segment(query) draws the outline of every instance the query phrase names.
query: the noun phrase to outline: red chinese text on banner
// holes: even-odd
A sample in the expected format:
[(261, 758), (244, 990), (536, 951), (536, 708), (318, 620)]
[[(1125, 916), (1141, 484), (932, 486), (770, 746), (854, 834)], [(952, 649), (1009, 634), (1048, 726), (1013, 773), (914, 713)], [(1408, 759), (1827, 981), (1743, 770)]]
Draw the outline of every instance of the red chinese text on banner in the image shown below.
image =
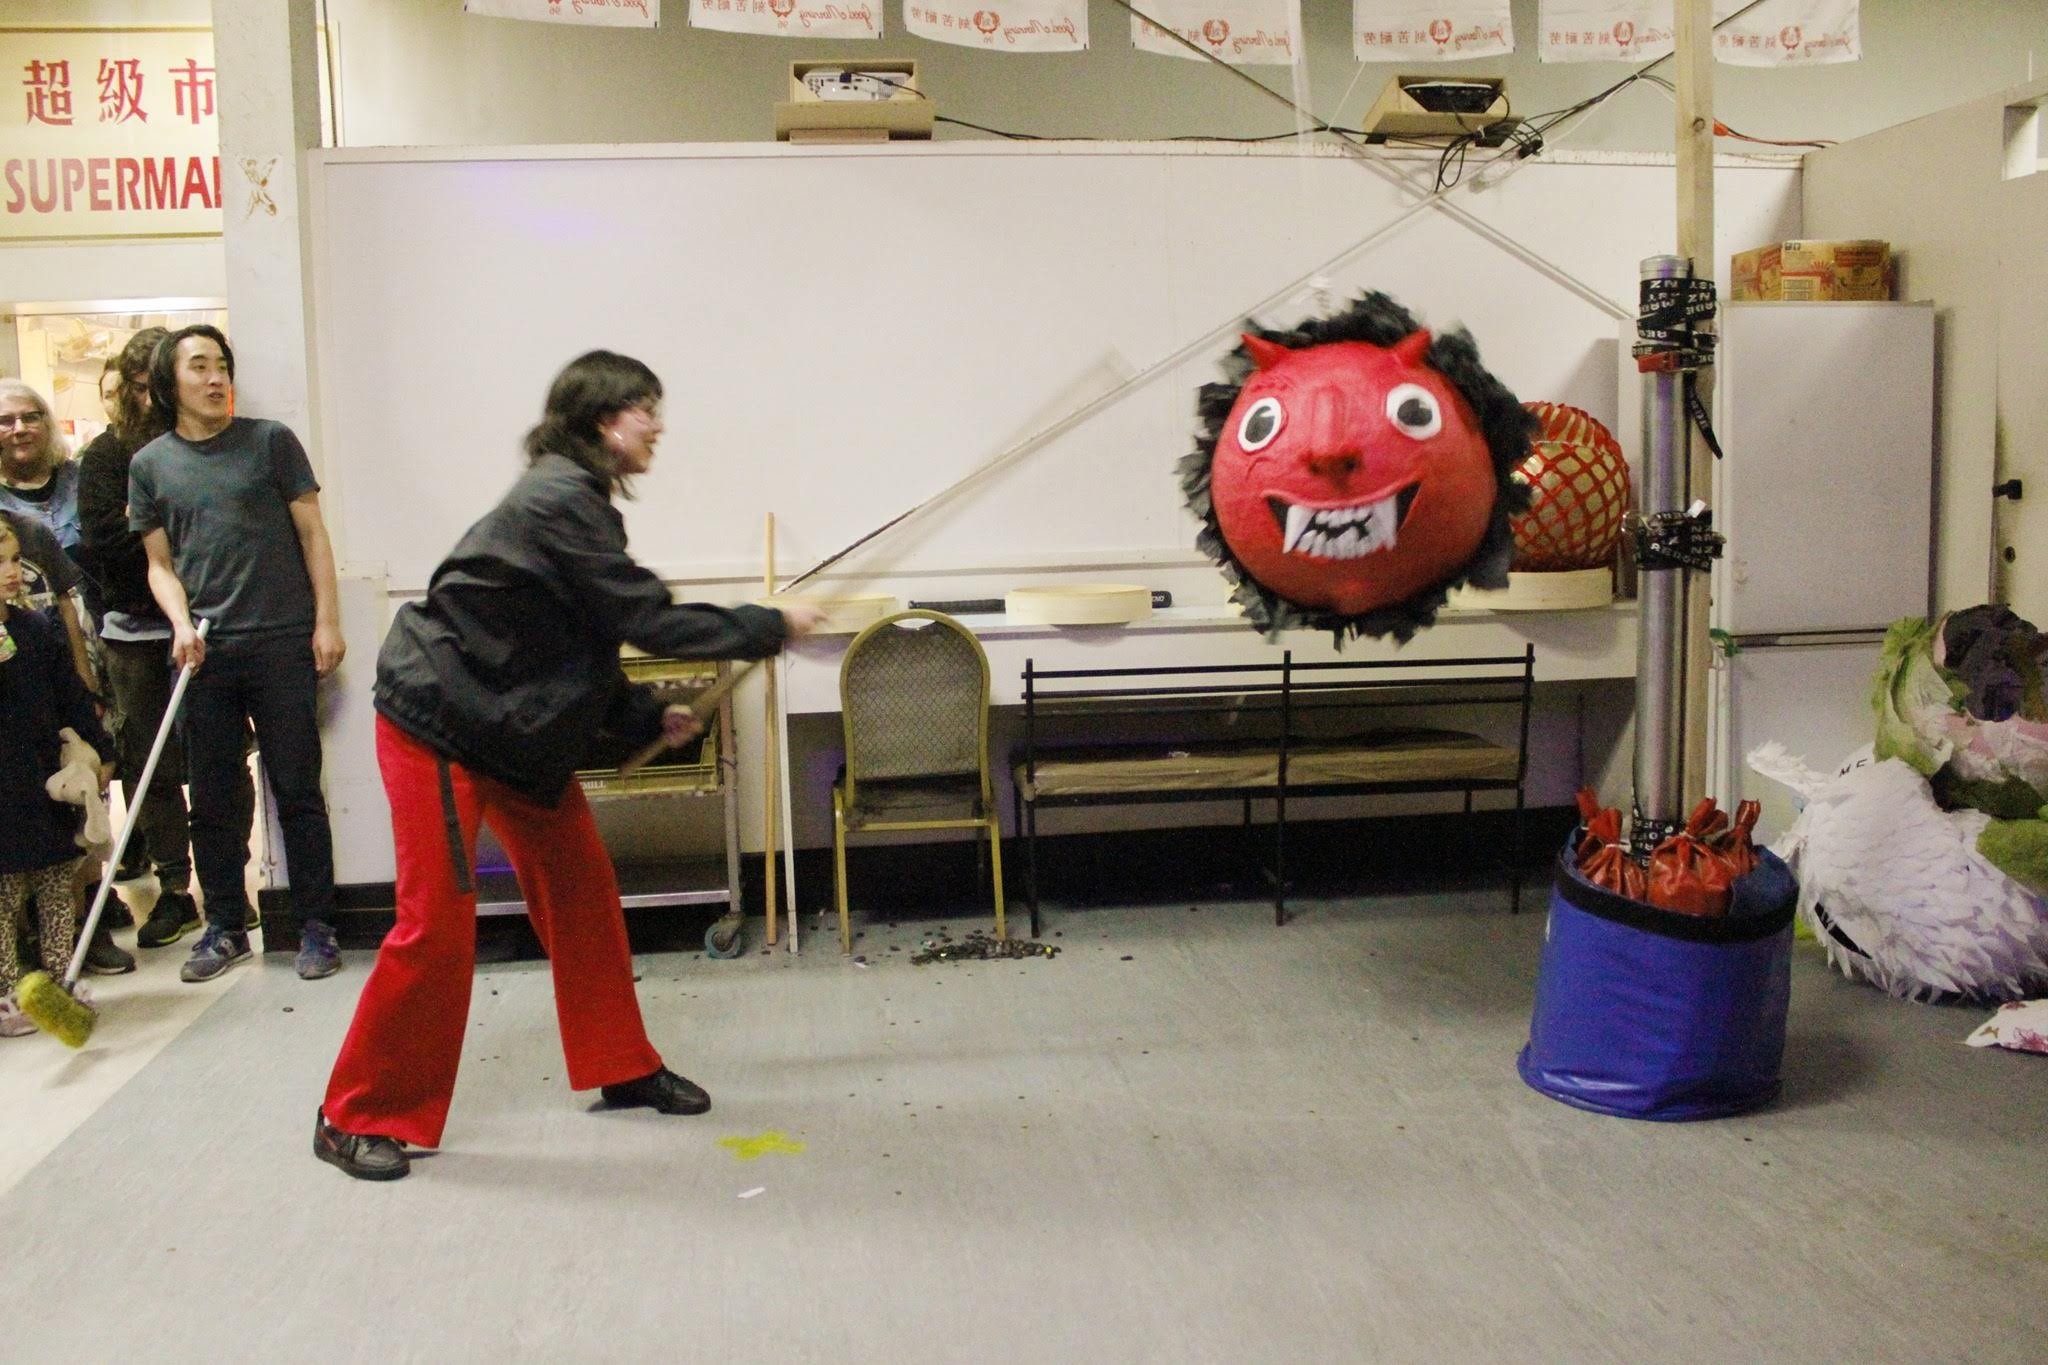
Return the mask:
[(1017, 53), (1085, 51), (1089, 44), (1087, 0), (953, 0), (904, 0), (903, 14), (907, 31), (917, 37), (950, 44)]
[(884, 34), (882, 0), (844, 0), (840, 3), (828, 3), (824, 0), (689, 0), (689, 25), (696, 28), (755, 35), (823, 39), (878, 39)]
[(1646, 62), (1671, 52), (1673, 42), (1672, 0), (1540, 0), (1538, 11), (1539, 55), (1543, 62), (1616, 61)]
[(0, 239), (24, 240), (215, 235), (221, 231), (223, 207), (212, 36), (200, 28), (0, 29)]
[[(1715, 29), (1714, 48), (1717, 59), (1725, 64), (1758, 66), (1831, 64), (1861, 60), (1859, 0), (1766, 0), (1759, 7)], [(1716, 0), (1716, 20), (1724, 19), (1741, 9), (1744, 0)]]
[(477, 16), (602, 26), (659, 27), (661, 0), (464, 0), (463, 11)]
[(1136, 8), (1159, 23), (1133, 17), (1132, 44), (1144, 52), (1201, 60), (1200, 56), (1170, 35), (1178, 34), (1205, 52), (1232, 64), (1292, 64), (1300, 50), (1301, 30), (1298, 0), (1137, 0)]
[[(1846, 62), (1860, 59), (1859, 0), (1768, 0), (1744, 13), (1748, 0), (1715, 0), (1714, 52), (1720, 62), (1739, 65), (1789, 65)], [(1546, 62), (1593, 61), (1650, 61), (1672, 51), (1672, 0), (1540, 0), (1538, 15), (1540, 58)]]
[(1359, 61), (1419, 61), (1452, 60), (1513, 53), (1515, 44), (1509, 0), (1353, 0), (1353, 49)]

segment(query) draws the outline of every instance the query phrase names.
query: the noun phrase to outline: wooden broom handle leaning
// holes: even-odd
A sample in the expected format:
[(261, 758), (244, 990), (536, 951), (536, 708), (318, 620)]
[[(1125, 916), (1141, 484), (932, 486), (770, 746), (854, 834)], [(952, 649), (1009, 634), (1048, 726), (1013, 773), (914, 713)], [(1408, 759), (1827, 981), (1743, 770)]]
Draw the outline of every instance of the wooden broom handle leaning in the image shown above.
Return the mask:
[[(767, 945), (778, 944), (779, 899), (776, 860), (777, 855), (779, 800), (780, 796), (778, 674), (771, 668), (764, 678), (763, 770), (764, 934)], [(777, 590), (775, 534), (777, 528), (773, 511), (764, 515), (764, 593), (772, 600)], [(794, 944), (794, 925), (792, 916), (792, 948)]]

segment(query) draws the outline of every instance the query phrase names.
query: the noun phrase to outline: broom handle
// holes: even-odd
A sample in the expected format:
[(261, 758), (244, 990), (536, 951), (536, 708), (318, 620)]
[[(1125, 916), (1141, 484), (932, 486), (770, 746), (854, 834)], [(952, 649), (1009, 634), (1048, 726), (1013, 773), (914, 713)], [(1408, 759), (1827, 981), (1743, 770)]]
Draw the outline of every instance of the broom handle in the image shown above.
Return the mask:
[[(771, 667), (764, 679), (763, 773), (764, 885), (764, 939), (771, 947), (778, 943), (779, 898), (775, 858), (778, 836), (779, 789), (777, 671)], [(776, 591), (775, 514), (771, 511), (764, 516), (764, 591), (771, 599)]]
[[(763, 660), (756, 659), (730, 671), (727, 678), (697, 696), (690, 704), (690, 710), (701, 721), (708, 720), (727, 697)], [(671, 746), (664, 735), (651, 741), (621, 764), (618, 770), (620, 776), (630, 776)]]
[[(63, 982), (66, 991), (74, 989), (80, 977), (92, 938), (113, 887), (112, 870), (118, 868), (133, 833), (139, 824), (144, 800), (194, 670), (190, 664), (180, 668), (142, 772), (128, 795), (127, 812), (120, 832), (104, 868), (90, 912), (78, 932), (73, 956)], [(197, 630), (202, 642), (210, 630), (210, 621), (200, 620)]]

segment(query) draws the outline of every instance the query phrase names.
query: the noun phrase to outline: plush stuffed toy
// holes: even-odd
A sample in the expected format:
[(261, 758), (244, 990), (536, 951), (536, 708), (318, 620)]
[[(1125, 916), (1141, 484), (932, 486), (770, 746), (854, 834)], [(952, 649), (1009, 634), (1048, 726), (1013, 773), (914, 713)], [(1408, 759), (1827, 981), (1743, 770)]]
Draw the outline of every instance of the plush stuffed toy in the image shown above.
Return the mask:
[(1197, 403), (1203, 428), (1197, 448), (1180, 463), (1186, 505), (1204, 522), (1197, 543), (1223, 570), (1252, 624), (1269, 634), (1295, 628), (1329, 629), (1341, 644), (1350, 635), (1391, 635), (1403, 642), (1429, 623), (1455, 586), (1505, 587), (1514, 544), (1509, 519), (1529, 507), (1529, 491), (1512, 476), (1529, 452), (1537, 421), (1480, 362), (1476, 345), (1463, 331), (1435, 338), (1386, 295), (1368, 292), (1335, 318), (1308, 320), (1292, 331), (1253, 330), (1225, 361), (1227, 382), (1203, 385)]
[(82, 807), (85, 815), (84, 825), (75, 840), (81, 848), (103, 852), (111, 842), (112, 833), (99, 779), (101, 762), (98, 753), (73, 730), (67, 727), (59, 731), (62, 743), (60, 768), (46, 781), (46, 791), (53, 800)]

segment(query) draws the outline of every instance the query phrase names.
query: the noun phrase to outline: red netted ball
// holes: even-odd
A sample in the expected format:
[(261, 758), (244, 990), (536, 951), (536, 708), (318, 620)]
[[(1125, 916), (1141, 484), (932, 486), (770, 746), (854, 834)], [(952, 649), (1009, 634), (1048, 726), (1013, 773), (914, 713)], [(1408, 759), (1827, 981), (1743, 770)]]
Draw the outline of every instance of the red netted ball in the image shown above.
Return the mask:
[(1630, 502), (1629, 474), (1621, 448), (1612, 433), (1588, 413), (1569, 405), (1534, 401), (1525, 405), (1542, 425), (1515, 476), (1532, 490), (1532, 508), (1512, 522), (1515, 546), (1512, 568), (1522, 573), (1596, 568), (1611, 562)]

